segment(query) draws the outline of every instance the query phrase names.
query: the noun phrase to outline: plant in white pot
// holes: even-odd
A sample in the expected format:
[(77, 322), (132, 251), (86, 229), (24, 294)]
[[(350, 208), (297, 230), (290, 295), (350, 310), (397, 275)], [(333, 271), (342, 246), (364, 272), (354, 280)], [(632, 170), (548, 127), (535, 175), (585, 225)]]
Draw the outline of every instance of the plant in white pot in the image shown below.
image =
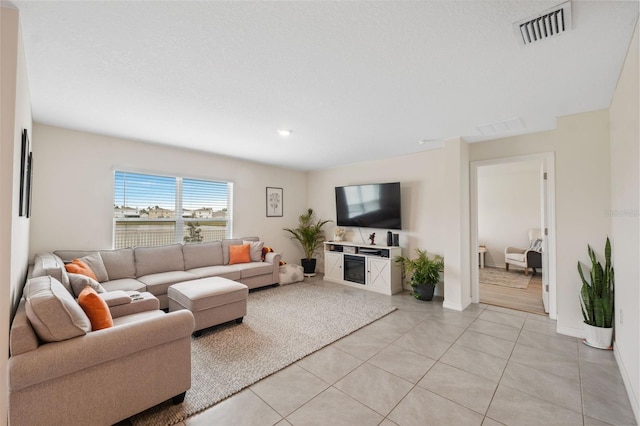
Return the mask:
[(305, 258), (300, 260), (303, 267), (305, 275), (315, 275), (316, 259), (312, 257), (321, 248), (325, 238), (324, 232), (321, 227), (332, 220), (321, 220), (316, 218), (312, 208), (308, 208), (308, 211), (299, 216), (298, 227), (294, 228), (285, 228), (283, 229), (291, 234), (290, 238), (298, 241), (301, 245), (305, 254)]
[(611, 262), (611, 245), (608, 236), (605, 246), (605, 263), (604, 268), (597, 258), (592, 248), (588, 246), (589, 257), (591, 261), (590, 282), (586, 280), (580, 263), (578, 260), (578, 270), (582, 283), (580, 299), (587, 337), (584, 342), (590, 346), (603, 349), (611, 349), (613, 334), (614, 288), (614, 272)]

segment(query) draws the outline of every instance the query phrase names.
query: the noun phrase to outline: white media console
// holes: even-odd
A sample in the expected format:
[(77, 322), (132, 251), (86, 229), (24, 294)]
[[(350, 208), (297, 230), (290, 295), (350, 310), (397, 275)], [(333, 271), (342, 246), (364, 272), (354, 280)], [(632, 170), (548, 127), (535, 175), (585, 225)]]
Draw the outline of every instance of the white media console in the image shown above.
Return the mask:
[(325, 280), (389, 295), (402, 291), (402, 285), (401, 268), (394, 260), (396, 256), (401, 256), (401, 248), (394, 246), (386, 246), (359, 244), (348, 242), (332, 242), (324, 242), (324, 276)]

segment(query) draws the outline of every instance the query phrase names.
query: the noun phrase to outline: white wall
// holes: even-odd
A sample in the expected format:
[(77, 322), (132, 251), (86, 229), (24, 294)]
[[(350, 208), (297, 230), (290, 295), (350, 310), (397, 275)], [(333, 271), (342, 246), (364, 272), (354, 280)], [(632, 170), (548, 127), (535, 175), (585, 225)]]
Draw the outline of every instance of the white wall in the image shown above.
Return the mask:
[(608, 110), (601, 110), (557, 118), (557, 130), (470, 144), (470, 162), (538, 153), (555, 152), (556, 180), (556, 224), (557, 274), (556, 278), (558, 321), (558, 332), (576, 336), (583, 336), (582, 319), (578, 298), (580, 283), (576, 268), (577, 260), (588, 261), (586, 246), (590, 244), (594, 247), (601, 247), (610, 231), (610, 219), (606, 213), (610, 207), (610, 166)]
[(529, 244), (528, 233), (529, 228), (540, 228), (541, 220), (541, 205), (539, 161), (532, 162), (522, 162), (485, 166), (478, 168), (477, 190), (478, 214), (478, 241), (480, 245), (485, 245), (488, 251), (485, 255), (485, 265), (504, 268), (504, 251), (507, 246), (522, 248), (527, 248)]
[(445, 298), (443, 306), (450, 309), (463, 310), (471, 303), (470, 252), (470, 196), (469, 145), (460, 138), (453, 138), (444, 141), (444, 172), (441, 178), (445, 192), (443, 203), (445, 211), (444, 231), (446, 236), (445, 243), (445, 267), (444, 274)]
[[(289, 262), (300, 263), (298, 249), (281, 228), (296, 225), (299, 213), (307, 207), (306, 173), (268, 166), (205, 153), (75, 131), (36, 123), (34, 127), (34, 139), (33, 148), (35, 160), (34, 183), (34, 198), (30, 254), (59, 249), (103, 249), (112, 247), (113, 187), (113, 170), (118, 169), (144, 172), (172, 174), (197, 178), (230, 180), (234, 182), (233, 234), (238, 237), (256, 235), (262, 238), (267, 244), (283, 254), (283, 258)], [(267, 186), (283, 188), (283, 218), (266, 217), (265, 191)]]
[[(327, 236), (331, 236), (336, 225), (335, 187), (344, 185), (389, 182), (401, 182), (403, 231), (392, 231), (400, 234), (400, 243), (403, 255), (412, 255), (416, 248), (426, 249), (429, 253), (444, 254), (445, 243), (443, 229), (443, 205), (444, 189), (442, 184), (443, 166), (443, 149), (438, 149), (415, 154), (390, 158), (385, 160), (366, 162), (335, 168), (310, 172), (308, 189), (309, 204), (321, 218), (335, 221), (326, 225)], [(386, 229), (367, 229), (351, 228), (346, 237), (349, 241), (363, 242), (361, 235), (366, 243), (369, 233), (376, 232), (376, 243), (386, 245)], [(442, 294), (442, 288), (437, 288), (438, 294)]]
[(639, 58), (638, 27), (636, 27), (632, 43), (611, 104), (609, 113), (611, 133), (611, 236), (615, 277), (615, 354), (628, 391), (637, 422), (640, 422), (640, 373), (639, 369), (640, 357), (640, 293), (638, 287), (640, 281), (639, 264), (640, 257), (639, 170), (640, 155), (639, 144), (640, 137), (639, 126), (639, 81), (640, 77)]
[(9, 331), (11, 315), (20, 296), (28, 265), (29, 219), (18, 216), (20, 174), (21, 136), (24, 128), (31, 134), (31, 113), (29, 89), (18, 12), (14, 8), (1, 7), (1, 36), (0, 81), (1, 103), (0, 120), (2, 124), (0, 132), (0, 236), (0, 312), (0, 424), (7, 424), (7, 364), (9, 349)]

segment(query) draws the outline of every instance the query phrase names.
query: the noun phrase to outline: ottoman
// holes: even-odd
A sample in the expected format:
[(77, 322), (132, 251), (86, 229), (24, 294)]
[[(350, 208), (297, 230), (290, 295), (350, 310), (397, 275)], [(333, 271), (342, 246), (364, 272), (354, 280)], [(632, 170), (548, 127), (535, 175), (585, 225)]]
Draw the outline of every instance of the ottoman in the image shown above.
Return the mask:
[(210, 277), (173, 284), (168, 288), (169, 312), (186, 309), (193, 313), (195, 322), (194, 336), (198, 337), (203, 329), (233, 320), (240, 324), (247, 311), (248, 286), (222, 277)]

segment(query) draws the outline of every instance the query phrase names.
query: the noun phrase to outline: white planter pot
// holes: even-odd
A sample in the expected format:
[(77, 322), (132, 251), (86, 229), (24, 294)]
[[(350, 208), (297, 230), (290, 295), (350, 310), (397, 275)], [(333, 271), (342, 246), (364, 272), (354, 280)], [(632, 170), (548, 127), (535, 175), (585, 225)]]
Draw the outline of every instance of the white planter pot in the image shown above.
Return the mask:
[(586, 333), (586, 338), (584, 341), (584, 343), (595, 348), (606, 349), (611, 349), (612, 347), (613, 327), (609, 328), (605, 328), (592, 326), (585, 323), (584, 326)]

